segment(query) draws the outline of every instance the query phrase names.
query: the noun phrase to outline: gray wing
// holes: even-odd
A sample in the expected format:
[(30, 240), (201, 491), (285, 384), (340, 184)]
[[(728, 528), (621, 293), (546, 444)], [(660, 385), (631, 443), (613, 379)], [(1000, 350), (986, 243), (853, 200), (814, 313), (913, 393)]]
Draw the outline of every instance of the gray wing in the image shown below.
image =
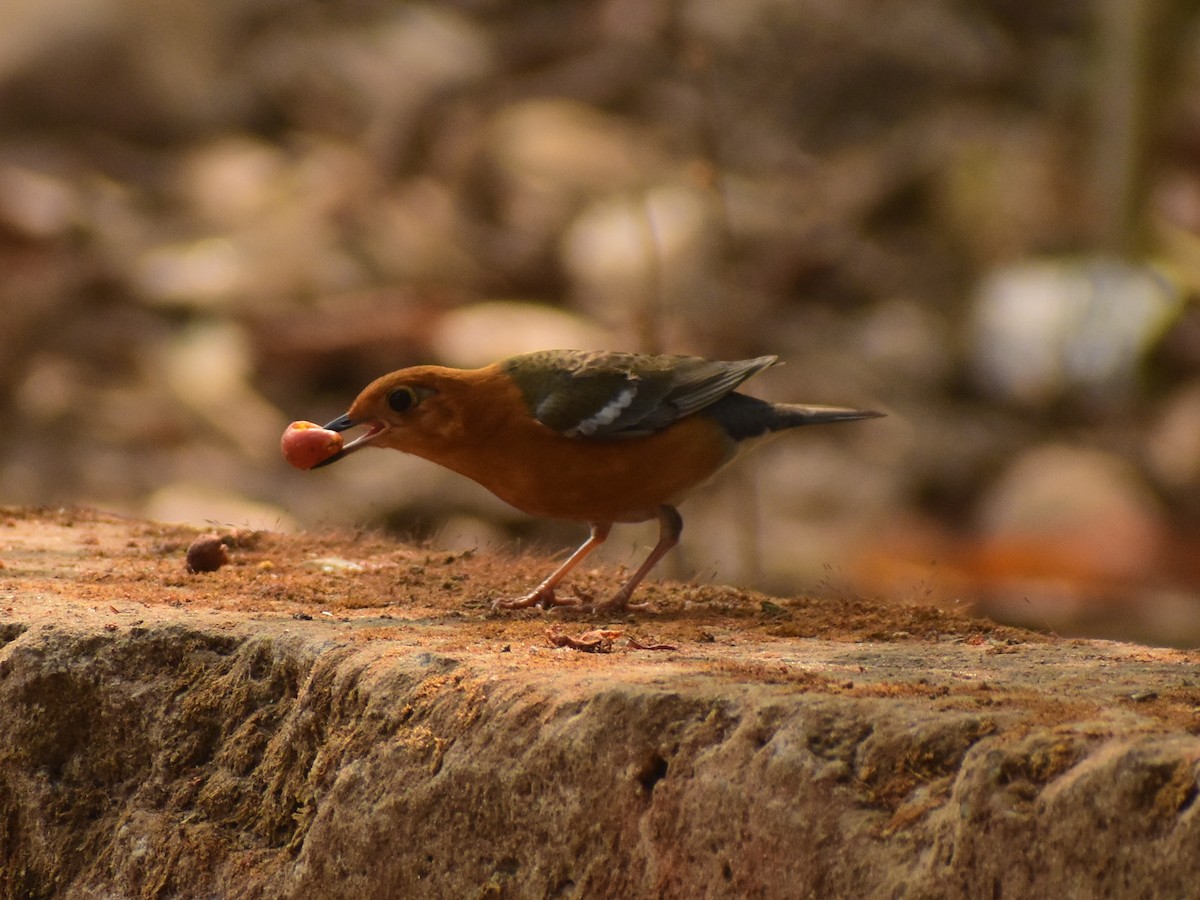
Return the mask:
[(653, 433), (716, 402), (751, 376), (776, 362), (773, 356), (733, 362), (711, 361), (695, 357), (561, 351), (548, 351), (514, 358), (506, 363), (506, 370), (519, 386), (534, 416), (548, 427), (572, 437), (591, 438), (635, 437)]

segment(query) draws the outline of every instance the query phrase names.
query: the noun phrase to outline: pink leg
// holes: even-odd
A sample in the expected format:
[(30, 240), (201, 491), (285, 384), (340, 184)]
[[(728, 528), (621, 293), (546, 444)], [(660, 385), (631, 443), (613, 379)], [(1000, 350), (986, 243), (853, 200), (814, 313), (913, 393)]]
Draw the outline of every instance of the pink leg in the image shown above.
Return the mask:
[(677, 544), (682, 530), (682, 518), (674, 507), (667, 505), (659, 506), (660, 535), (657, 543), (647, 558), (635, 573), (609, 601), (596, 608), (600, 611), (619, 612), (631, 608), (646, 608), (647, 604), (630, 605), (629, 601), (637, 586), (662, 558), (669, 551)]
[(555, 595), (555, 589), (565, 576), (596, 548), (606, 540), (611, 529), (611, 523), (590, 523), (591, 532), (588, 539), (555, 571), (527, 595), (513, 600), (498, 600), (493, 603), (493, 608), (515, 609), (539, 605), (547, 609), (557, 605), (579, 605), (577, 600), (558, 600)]

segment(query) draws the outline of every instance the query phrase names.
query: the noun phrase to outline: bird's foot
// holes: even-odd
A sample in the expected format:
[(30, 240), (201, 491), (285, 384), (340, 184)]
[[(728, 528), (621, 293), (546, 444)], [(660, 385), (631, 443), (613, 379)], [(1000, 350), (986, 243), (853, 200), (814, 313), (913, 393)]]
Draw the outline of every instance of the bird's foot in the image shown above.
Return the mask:
[(597, 613), (618, 614), (633, 611), (655, 612), (655, 608), (649, 603), (629, 603), (631, 592), (620, 591), (607, 601), (591, 605), (591, 610)]
[(558, 599), (554, 587), (539, 587), (523, 597), (507, 600), (497, 600), (492, 603), (493, 609), (520, 609), (537, 606), (547, 610), (559, 606), (580, 606), (580, 601), (576, 599)]

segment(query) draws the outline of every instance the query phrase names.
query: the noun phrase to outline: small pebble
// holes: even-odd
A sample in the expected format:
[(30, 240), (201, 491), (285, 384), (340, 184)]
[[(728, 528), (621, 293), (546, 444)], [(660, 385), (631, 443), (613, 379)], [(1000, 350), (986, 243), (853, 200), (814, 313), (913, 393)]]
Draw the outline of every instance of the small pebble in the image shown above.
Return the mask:
[(186, 556), (186, 568), (189, 573), (210, 572), (215, 571), (229, 562), (228, 552), (220, 537), (214, 534), (206, 534), (196, 538), (188, 548)]

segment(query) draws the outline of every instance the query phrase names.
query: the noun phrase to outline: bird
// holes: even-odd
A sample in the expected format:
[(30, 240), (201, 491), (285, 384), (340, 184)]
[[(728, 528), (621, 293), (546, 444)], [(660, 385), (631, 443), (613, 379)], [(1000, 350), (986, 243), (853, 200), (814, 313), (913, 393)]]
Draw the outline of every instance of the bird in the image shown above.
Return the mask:
[(563, 579), (607, 539), (614, 524), (659, 520), (659, 539), (641, 565), (608, 601), (594, 609), (612, 613), (647, 607), (629, 603), (638, 585), (680, 538), (683, 522), (677, 504), (749, 448), (772, 434), (801, 425), (862, 420), (884, 415), (871, 410), (768, 402), (736, 391), (738, 385), (779, 361), (774, 354), (736, 361), (715, 361), (693, 356), (574, 350), (541, 350), (513, 356), (474, 370), (421, 364), (382, 375), (361, 391), (346, 413), (323, 427), (332, 432), (366, 429), (312, 468), (329, 465), (365, 447), (392, 448), (429, 460), (477, 482), (510, 505), (532, 516), (586, 523), (590, 529), (587, 539), (553, 572), (525, 596), (494, 601), (495, 609), (581, 605), (578, 600), (556, 594)]

